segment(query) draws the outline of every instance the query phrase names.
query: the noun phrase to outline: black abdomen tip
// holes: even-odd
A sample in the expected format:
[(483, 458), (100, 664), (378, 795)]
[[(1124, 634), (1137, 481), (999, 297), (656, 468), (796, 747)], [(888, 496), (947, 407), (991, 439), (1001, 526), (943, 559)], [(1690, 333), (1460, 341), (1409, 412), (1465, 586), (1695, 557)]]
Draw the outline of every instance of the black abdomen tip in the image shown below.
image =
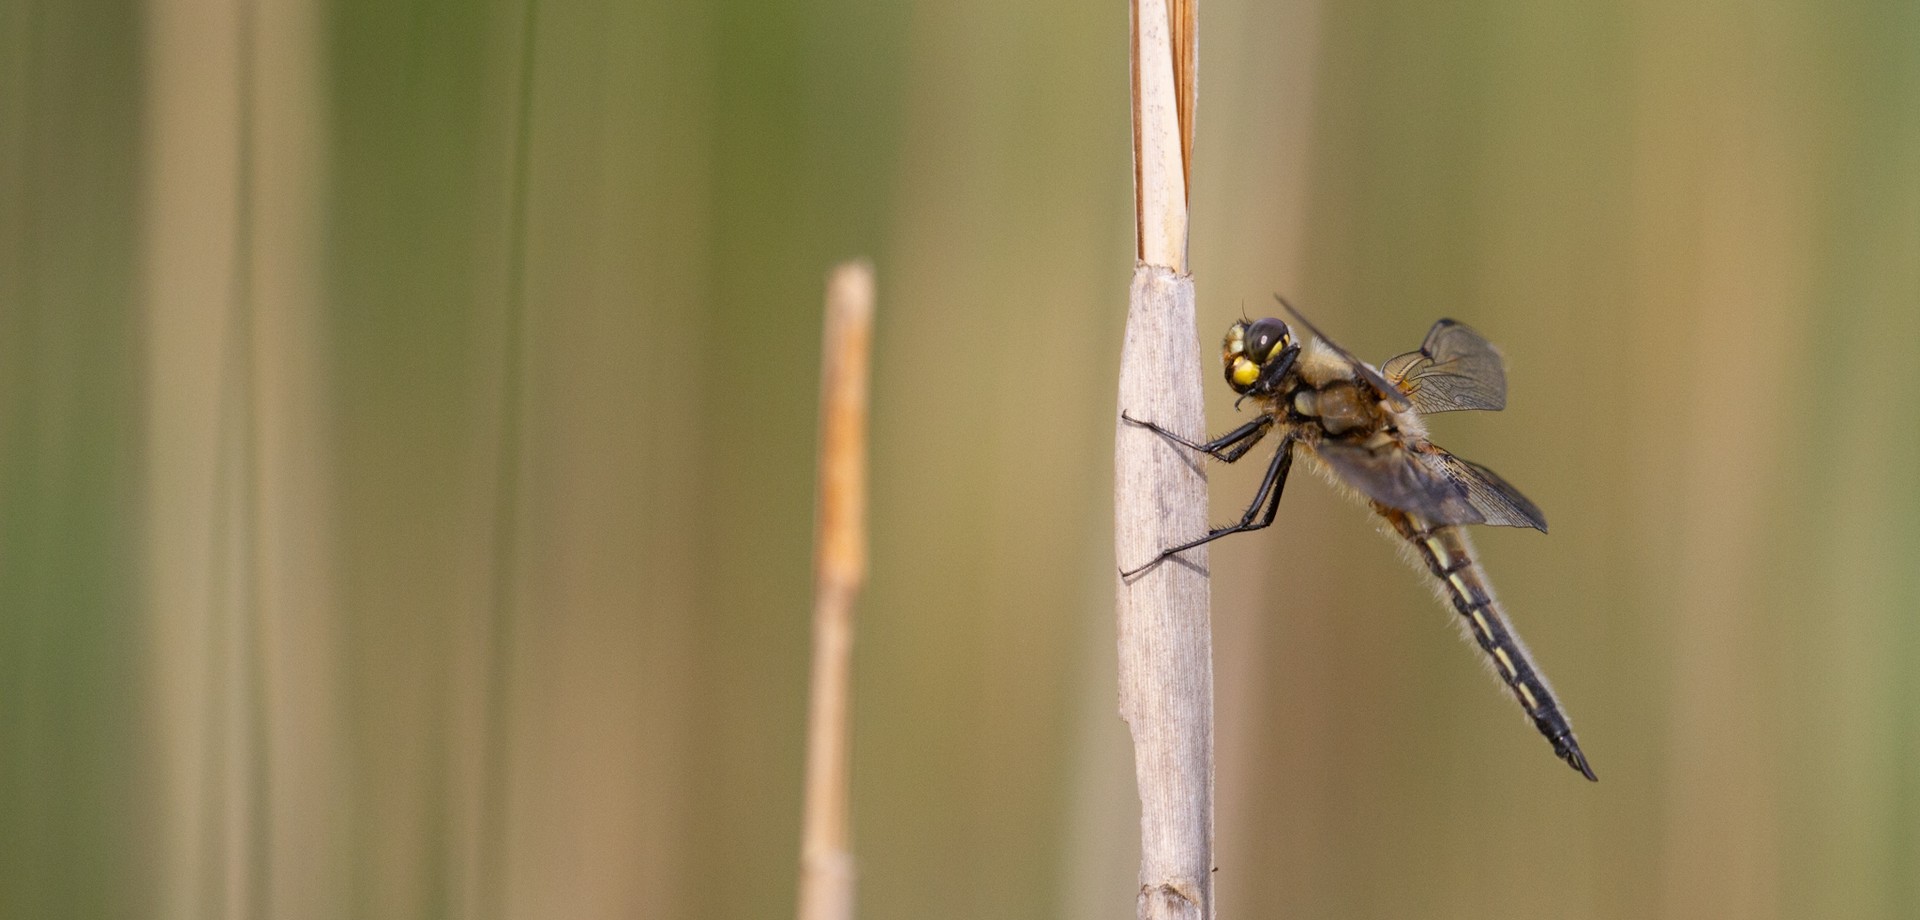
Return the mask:
[(1583, 753), (1576, 742), (1569, 736), (1564, 749), (1560, 752), (1560, 756), (1573, 768), (1591, 781), (1597, 782), (1597, 777), (1589, 765)]

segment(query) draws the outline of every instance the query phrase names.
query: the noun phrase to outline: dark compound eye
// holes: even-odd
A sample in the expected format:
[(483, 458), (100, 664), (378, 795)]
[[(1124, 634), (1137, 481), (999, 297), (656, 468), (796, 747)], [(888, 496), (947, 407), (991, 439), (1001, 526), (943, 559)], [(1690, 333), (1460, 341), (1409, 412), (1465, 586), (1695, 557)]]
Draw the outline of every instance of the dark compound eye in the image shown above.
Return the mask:
[(1266, 318), (1253, 323), (1245, 333), (1247, 357), (1257, 364), (1265, 364), (1277, 349), (1285, 347), (1291, 340), (1290, 330), (1286, 323), (1275, 318)]

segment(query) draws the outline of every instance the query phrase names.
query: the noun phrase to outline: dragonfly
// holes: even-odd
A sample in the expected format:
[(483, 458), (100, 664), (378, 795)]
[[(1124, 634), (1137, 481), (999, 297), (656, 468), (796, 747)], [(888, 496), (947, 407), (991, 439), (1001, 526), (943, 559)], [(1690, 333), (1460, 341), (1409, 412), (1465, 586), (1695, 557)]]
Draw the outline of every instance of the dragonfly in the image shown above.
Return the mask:
[(1459, 410), (1502, 410), (1506, 402), (1506, 371), (1500, 352), (1471, 327), (1444, 317), (1433, 325), (1420, 348), (1391, 358), (1375, 368), (1336, 344), (1279, 295), (1280, 305), (1312, 338), (1298, 342), (1289, 323), (1277, 318), (1235, 321), (1226, 332), (1222, 352), (1226, 383), (1258, 412), (1254, 419), (1211, 441), (1199, 442), (1123, 412), (1123, 419), (1180, 446), (1229, 463), (1237, 462), (1271, 434), (1280, 440), (1254, 497), (1240, 521), (1164, 550), (1149, 562), (1120, 574), (1128, 579), (1177, 555), (1229, 535), (1262, 529), (1273, 524), (1294, 457), (1302, 454), (1338, 486), (1363, 498), (1397, 538), (1406, 542), (1456, 613), (1465, 634), (1482, 650), (1494, 671), (1559, 758), (1588, 779), (1598, 781), (1558, 700), (1509, 621), (1463, 527), (1470, 525), (1529, 527), (1546, 533), (1547, 523), (1536, 505), (1492, 471), (1440, 448), (1429, 439), (1423, 416)]

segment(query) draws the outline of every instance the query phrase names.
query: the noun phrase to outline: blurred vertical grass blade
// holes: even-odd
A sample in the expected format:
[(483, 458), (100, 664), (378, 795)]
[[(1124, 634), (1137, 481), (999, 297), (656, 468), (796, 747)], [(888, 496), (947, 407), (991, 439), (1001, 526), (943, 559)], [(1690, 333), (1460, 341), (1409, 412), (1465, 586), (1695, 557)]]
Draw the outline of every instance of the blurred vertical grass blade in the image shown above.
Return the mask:
[(470, 911), (480, 918), (503, 917), (508, 910), (510, 777), (514, 674), (521, 580), (523, 442), (528, 311), (526, 275), (529, 252), (528, 223), (539, 12), (537, 0), (523, 0), (511, 149), (508, 158), (508, 189), (504, 284), (491, 533), (482, 704), (482, 734), (479, 744), (478, 816), (471, 845), (478, 851), (471, 868), (476, 875), (465, 887), (474, 893)]
[[(1067, 874), (1092, 862), (1108, 885), (1098, 903), (1130, 912), (1136, 890), (1138, 824), (1110, 798), (1087, 822), (1104, 831), (1091, 856), (1071, 849), (1065, 804), (1083, 762), (1112, 777), (1101, 786), (1131, 798), (1125, 729), (1113, 715), (1112, 487), (1102, 470), (1111, 462), (1117, 341), (1132, 237), (1123, 19), (1096, 5), (920, 3), (896, 32), (876, 30), (869, 39), (900, 50), (897, 135), (872, 149), (898, 151), (891, 181), (861, 184), (881, 196), (871, 217), (843, 218), (844, 209), (815, 209), (833, 225), (876, 228), (885, 302), (875, 344), (873, 575), (860, 625), (862, 653), (855, 691), (856, 840), (888, 843), (860, 849), (862, 913), (935, 919), (1065, 911)], [(812, 283), (813, 265), (780, 274), (784, 288)], [(1078, 701), (1097, 697), (1099, 715), (1082, 724)], [(1085, 762), (1073, 747), (1086, 737), (1102, 739)], [(1099, 668), (1074, 649), (1105, 647)], [(835, 42), (839, 56), (860, 56), (863, 44)], [(878, 153), (855, 152), (850, 166), (870, 165)], [(794, 241), (807, 254), (825, 245)], [(814, 67), (837, 70), (829, 55)]]
[[(1783, 903), (1787, 916), (1911, 916), (1920, 910), (1911, 866), (1920, 849), (1916, 840), (1915, 749), (1920, 737), (1913, 671), (1920, 575), (1911, 563), (1920, 539), (1912, 509), (1920, 506), (1920, 473), (1909, 460), (1920, 451), (1920, 425), (1887, 422), (1890, 408), (1920, 406), (1920, 390), (1911, 371), (1914, 343), (1920, 340), (1920, 277), (1920, 200), (1920, 125), (1902, 115), (1920, 105), (1920, 65), (1908, 51), (1920, 37), (1920, 14), (1908, 6), (1871, 2), (1802, 26), (1820, 50), (1794, 78), (1817, 103), (1794, 107), (1803, 117), (1818, 111), (1804, 130), (1818, 141), (1810, 153), (1814, 321), (1800, 344), (1809, 365), (1822, 368), (1816, 393), (1874, 394), (1869, 398), (1818, 402), (1822, 428), (1848, 433), (1845, 439), (1802, 438), (1784, 459), (1801, 481), (1785, 512), (1804, 524), (1803, 533), (1775, 550), (1780, 566), (1799, 575), (1784, 602), (1799, 614), (1785, 625), (1796, 665), (1785, 677), (1791, 698), (1783, 720), (1795, 736), (1784, 750), (1784, 782), (1796, 792), (1783, 807), (1784, 862), (1818, 884), (1787, 886)], [(1838, 52), (1853, 66), (1838, 66)]]
[[(150, 21), (146, 101), (151, 127), (142, 151), (147, 178), (142, 212), (148, 231), (143, 243), (148, 373), (146, 429), (154, 434), (145, 450), (145, 596), (152, 640), (159, 802), (165, 807), (156, 846), (163, 914), (178, 917), (217, 915), (227, 894), (230, 724), (224, 704), (233, 699), (230, 589), (219, 576), (230, 571), (231, 529), (220, 510), (232, 510), (227, 443), (222, 436), (232, 329), (225, 322), (232, 309), (235, 243), (237, 129), (235, 24), (230, 4), (203, 4), (160, 7)], [(205, 48), (204, 35), (221, 36)]]
[(487, 693), (488, 598), (496, 571), (492, 541), (500, 427), (499, 356), (505, 352), (507, 233), (523, 5), (349, 2), (326, 7), (325, 96), (331, 101), (323, 272), (329, 361), (320, 372), (332, 384), (332, 439), (327, 450), (335, 512), (341, 746), (342, 884), (346, 912), (367, 917), (474, 912)]
[(331, 347), (323, 331), (321, 283), (322, 196), (327, 173), (319, 0), (280, 0), (255, 6), (251, 48), (255, 103), (251, 108), (253, 206), (249, 218), (254, 320), (247, 347), (254, 354), (249, 411), (255, 418), (253, 574), (262, 683), (256, 710), (266, 719), (258, 741), (270, 778), (263, 786), (266, 830), (260, 837), (264, 897), (278, 918), (333, 918), (345, 913), (345, 828), (340, 804), (345, 743), (334, 563), (335, 541), (332, 478), (332, 390), (322, 371)]
[(163, 773), (173, 808), (166, 823), (167, 910), (183, 915), (278, 913), (273, 900), (275, 804), (270, 703), (278, 650), (263, 586), (265, 411), (258, 362), (260, 236), (257, 68), (262, 56), (257, 8), (250, 3), (213, 3), (155, 9), (150, 37), (149, 106), (156, 113), (147, 142), (146, 274), (144, 295), (154, 347), (148, 356), (157, 376), (149, 406), (150, 594), (157, 635), (198, 648), (165, 648), (153, 658), (161, 691), (159, 746), (173, 766)]
[[(604, 3), (541, 6), (527, 163), (523, 459), (518, 561), (522, 616), (516, 625), (507, 770), (509, 916), (698, 916), (706, 903), (701, 866), (739, 863), (728, 853), (705, 859), (696, 850), (695, 752), (717, 726), (696, 721), (690, 698), (709, 665), (698, 653), (695, 598), (706, 576), (699, 535), (709, 516), (703, 493), (701, 390), (712, 378), (700, 323), (708, 246), (710, 158), (705, 91), (696, 82), (712, 52), (704, 6)], [(792, 839), (786, 839), (779, 862), (764, 862), (764, 882), (791, 894)]]
[(233, 843), (225, 861), (228, 887), (236, 892), (228, 909), (253, 917), (273, 916), (271, 860), (271, 769), (268, 724), (267, 624), (260, 587), (261, 497), (260, 424), (256, 338), (258, 305), (256, 285), (257, 127), (258, 2), (238, 0), (232, 32), (236, 61), (233, 101), (236, 112), (233, 235), (218, 424), (221, 462), (215, 467), (216, 486), (225, 502), (215, 502), (213, 589), (223, 591), (222, 571), (230, 567), (232, 642), (229, 656), (236, 676), (230, 706), (234, 713), (230, 758), (234, 767), (229, 789)]
[(26, 2), (0, 5), (0, 228), (0, 611), (0, 879), (0, 916), (128, 916), (151, 904), (155, 871), (145, 845), (156, 815), (141, 732), (146, 709), (139, 600), (143, 356), (138, 311), (138, 167), (130, 152), (139, 147), (140, 22), (135, 6)]
[(1722, 912), (1755, 917), (1782, 915), (1789, 894), (1778, 871), (1785, 855), (1784, 821), (1788, 808), (1778, 715), (1789, 702), (1782, 632), (1789, 625), (1782, 605), (1769, 604), (1768, 574), (1797, 534), (1779, 527), (1789, 493), (1785, 451), (1750, 448), (1785, 444), (1808, 394), (1787, 375), (1751, 375), (1735, 391), (1724, 386), (1726, 357), (1774, 368), (1796, 365), (1808, 320), (1803, 307), (1811, 290), (1812, 199), (1806, 177), (1815, 138), (1798, 130), (1802, 108), (1789, 104), (1799, 81), (1792, 15), (1783, 8), (1756, 22), (1741, 14), (1694, 31), (1658, 15), (1646, 25), (1672, 68), (1696, 70), (1678, 105), (1654, 105), (1642, 155), (1661, 158), (1671, 149), (1698, 150), (1697, 172), (1651, 204), (1646, 220), (1692, 226), (1695, 258), (1666, 279), (1665, 290), (1690, 292), (1692, 323), (1674, 331), (1672, 342), (1692, 358), (1683, 388), (1698, 406), (1673, 433), (1687, 448), (1676, 471), (1681, 499), (1670, 518), (1681, 559), (1670, 640), (1676, 661), (1666, 767), (1662, 910), (1670, 917)]
[(271, 881), (270, 763), (266, 735), (265, 620), (259, 587), (260, 493), (259, 430), (255, 332), (257, 305), (254, 283), (255, 131), (257, 28), (257, 5), (242, 0), (234, 33), (238, 60), (235, 101), (238, 112), (232, 274), (219, 417), (222, 465), (216, 466), (216, 485), (225, 501), (215, 505), (215, 590), (231, 582), (232, 661), (235, 678), (230, 707), (234, 712), (231, 751), (233, 781), (229, 785), (232, 843), (226, 859), (228, 887), (234, 891), (229, 909), (251, 916), (272, 916)]

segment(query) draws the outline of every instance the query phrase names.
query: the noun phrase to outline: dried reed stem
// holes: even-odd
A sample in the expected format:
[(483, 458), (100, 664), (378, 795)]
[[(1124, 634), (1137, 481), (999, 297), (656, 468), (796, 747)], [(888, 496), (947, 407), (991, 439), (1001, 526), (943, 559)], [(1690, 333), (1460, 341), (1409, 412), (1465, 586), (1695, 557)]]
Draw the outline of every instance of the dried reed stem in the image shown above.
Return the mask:
[[(1119, 583), (1117, 603), (1120, 709), (1133, 737), (1142, 814), (1138, 917), (1210, 920), (1212, 908), (1212, 674), (1206, 554), (1198, 549)], [(1134, 0), (1132, 56), (1137, 257), (1121, 364), (1119, 406), (1128, 413), (1197, 437), (1203, 425), (1192, 279), (1186, 274), (1187, 192), (1195, 94), (1195, 12), (1193, 0)], [(1115, 486), (1116, 544), (1119, 567), (1130, 568), (1205, 530), (1207, 501), (1204, 469), (1193, 457), (1142, 429), (1117, 421)]]
[(853, 605), (864, 580), (866, 568), (865, 513), (869, 360), (874, 290), (873, 267), (862, 260), (839, 265), (828, 280), (823, 355), (819, 480), (817, 502), (813, 652), (797, 920), (850, 920), (853, 915), (853, 863), (849, 843), (849, 715)]

